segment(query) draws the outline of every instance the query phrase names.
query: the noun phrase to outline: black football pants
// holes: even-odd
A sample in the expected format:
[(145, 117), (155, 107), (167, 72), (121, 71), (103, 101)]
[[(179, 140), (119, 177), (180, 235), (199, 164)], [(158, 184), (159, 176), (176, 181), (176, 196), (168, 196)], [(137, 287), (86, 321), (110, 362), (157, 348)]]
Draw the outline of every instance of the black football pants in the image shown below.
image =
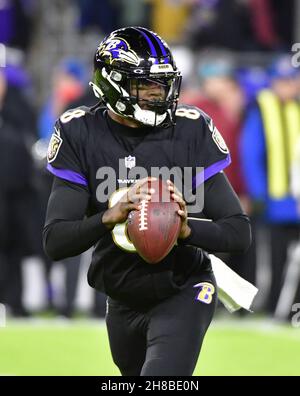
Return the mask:
[[(123, 376), (191, 376), (195, 368), (205, 334), (211, 322), (217, 303), (217, 290), (213, 274), (207, 272), (190, 279), (189, 286), (177, 294), (159, 303), (154, 307), (145, 312), (135, 311), (109, 298), (107, 306), (106, 320), (112, 357)], [(201, 286), (193, 287), (197, 283), (205, 283)]]

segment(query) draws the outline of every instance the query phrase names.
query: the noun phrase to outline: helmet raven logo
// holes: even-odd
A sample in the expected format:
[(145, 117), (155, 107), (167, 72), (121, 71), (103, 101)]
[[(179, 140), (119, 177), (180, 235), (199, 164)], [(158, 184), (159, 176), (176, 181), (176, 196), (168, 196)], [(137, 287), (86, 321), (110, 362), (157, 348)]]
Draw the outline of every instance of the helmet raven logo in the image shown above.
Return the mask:
[(113, 34), (108, 37), (108, 39), (102, 42), (98, 48), (96, 56), (100, 61), (102, 56), (108, 56), (111, 65), (114, 61), (119, 61), (129, 63), (138, 66), (140, 62), (140, 60), (136, 53), (132, 50), (130, 48), (129, 44), (122, 38), (118, 37)]

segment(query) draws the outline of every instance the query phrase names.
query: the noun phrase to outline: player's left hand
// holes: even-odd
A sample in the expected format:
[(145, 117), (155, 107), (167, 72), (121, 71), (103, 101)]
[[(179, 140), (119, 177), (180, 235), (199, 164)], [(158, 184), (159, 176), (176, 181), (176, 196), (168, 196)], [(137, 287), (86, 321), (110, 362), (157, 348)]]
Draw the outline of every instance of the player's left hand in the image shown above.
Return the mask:
[(187, 218), (188, 216), (186, 205), (181, 193), (179, 191), (175, 186), (170, 180), (167, 180), (168, 188), (171, 193), (171, 196), (173, 200), (179, 204), (180, 208), (177, 213), (181, 217), (182, 225), (181, 223), (181, 228), (178, 239), (185, 239), (190, 235), (191, 231), (190, 227), (189, 227)]

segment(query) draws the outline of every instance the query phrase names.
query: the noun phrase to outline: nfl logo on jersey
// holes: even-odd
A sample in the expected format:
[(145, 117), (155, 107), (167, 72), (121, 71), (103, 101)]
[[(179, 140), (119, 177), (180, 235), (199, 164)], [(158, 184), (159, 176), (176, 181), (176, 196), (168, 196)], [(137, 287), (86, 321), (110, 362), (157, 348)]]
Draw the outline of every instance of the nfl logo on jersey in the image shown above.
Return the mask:
[(136, 158), (131, 156), (127, 156), (129, 157), (125, 157), (125, 167), (129, 169), (131, 169), (136, 166)]

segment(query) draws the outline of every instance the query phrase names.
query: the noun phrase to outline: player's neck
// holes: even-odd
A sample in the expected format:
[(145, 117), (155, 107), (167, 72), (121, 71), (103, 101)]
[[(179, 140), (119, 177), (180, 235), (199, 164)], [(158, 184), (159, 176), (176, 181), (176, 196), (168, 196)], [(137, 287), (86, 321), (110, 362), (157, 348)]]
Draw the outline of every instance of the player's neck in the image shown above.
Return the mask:
[(122, 125), (132, 128), (141, 128), (142, 124), (134, 120), (128, 119), (127, 119), (116, 114), (110, 110), (108, 110), (108, 115), (115, 121)]

